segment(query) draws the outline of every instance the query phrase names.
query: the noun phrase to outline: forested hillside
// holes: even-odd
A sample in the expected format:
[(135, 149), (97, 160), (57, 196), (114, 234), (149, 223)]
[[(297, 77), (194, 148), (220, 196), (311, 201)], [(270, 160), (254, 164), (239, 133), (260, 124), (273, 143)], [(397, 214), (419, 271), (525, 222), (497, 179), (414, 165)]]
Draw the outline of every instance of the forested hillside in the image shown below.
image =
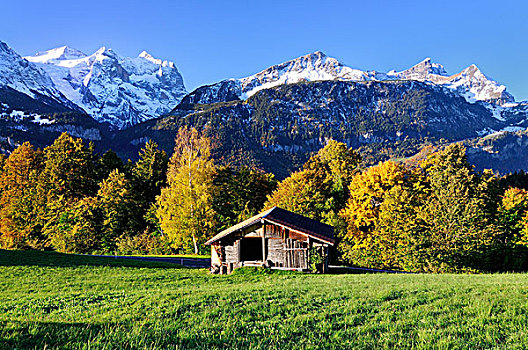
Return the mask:
[[(119, 148), (127, 158), (135, 152), (136, 145), (146, 138), (152, 138), (166, 149), (171, 149), (173, 145), (173, 136), (180, 126), (189, 125), (202, 130), (220, 146), (215, 157), (231, 160), (238, 164), (250, 164), (260, 166), (282, 178), (305, 162), (311, 154), (324, 146), (329, 139), (334, 139), (362, 151), (365, 166), (389, 159), (408, 157), (416, 153), (425, 145), (445, 145), (451, 142), (469, 139), (477, 139), (489, 129), (500, 130), (510, 123), (526, 118), (523, 110), (498, 117), (482, 103), (469, 103), (462, 97), (445, 88), (415, 81), (358, 82), (324, 81), (290, 84), (259, 91), (246, 100), (241, 100), (227, 87), (218, 89), (216, 99), (225, 101), (206, 104), (197, 104), (192, 101), (202, 100), (203, 89), (199, 89), (187, 96), (171, 115), (157, 120), (150, 121), (121, 132), (117, 139), (124, 143)], [(487, 162), (495, 171), (511, 170), (513, 166), (503, 169), (500, 162)], [(524, 164), (520, 161), (514, 170), (524, 169)], [(518, 148), (514, 142), (511, 147)]]

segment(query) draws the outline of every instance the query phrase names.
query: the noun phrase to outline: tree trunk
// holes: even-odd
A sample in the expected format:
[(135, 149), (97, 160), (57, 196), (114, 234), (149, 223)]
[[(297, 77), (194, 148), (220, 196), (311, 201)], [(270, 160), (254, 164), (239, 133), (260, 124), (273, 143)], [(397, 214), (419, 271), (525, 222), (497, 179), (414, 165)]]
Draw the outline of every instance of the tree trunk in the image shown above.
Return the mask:
[(194, 252), (196, 256), (198, 253), (198, 247), (196, 238), (194, 234), (192, 234), (193, 243), (194, 247)]

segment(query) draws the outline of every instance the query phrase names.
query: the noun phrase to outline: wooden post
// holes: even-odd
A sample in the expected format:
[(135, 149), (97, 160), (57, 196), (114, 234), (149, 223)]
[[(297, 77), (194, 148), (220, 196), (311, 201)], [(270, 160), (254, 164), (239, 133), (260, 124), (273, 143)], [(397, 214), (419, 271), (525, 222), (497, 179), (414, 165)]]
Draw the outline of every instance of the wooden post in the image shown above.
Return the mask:
[(328, 250), (329, 250), (328, 246), (324, 245), (326, 246), (323, 248), (324, 256), (325, 254), (324, 258), (323, 273), (327, 273), (328, 271)]
[(236, 241), (235, 242), (237, 251), (236, 262), (237, 263), (239, 263), (241, 260), (241, 246), (242, 246), (241, 242), (242, 238)]
[(288, 267), (288, 260), (287, 239), (284, 238), (283, 245), (284, 248), (283, 253), (283, 263), (284, 267)]
[(310, 253), (312, 241), (311, 243), (310, 238), (308, 235), (307, 240), (307, 251), (306, 255), (307, 259), (307, 269), (310, 269)]
[(264, 220), (261, 220), (262, 226), (262, 260), (265, 265), (266, 261), (266, 243), (265, 234), (266, 236)]

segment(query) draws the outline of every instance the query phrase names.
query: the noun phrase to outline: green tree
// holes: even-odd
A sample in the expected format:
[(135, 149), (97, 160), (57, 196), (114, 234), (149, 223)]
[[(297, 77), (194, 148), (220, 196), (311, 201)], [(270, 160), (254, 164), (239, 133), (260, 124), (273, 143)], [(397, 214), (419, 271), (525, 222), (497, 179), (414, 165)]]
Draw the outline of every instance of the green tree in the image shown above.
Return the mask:
[[(45, 223), (43, 229), (44, 235), (50, 238), (53, 247), (62, 251), (72, 251), (76, 248), (64, 245), (74, 240), (58, 236), (72, 234), (66, 228), (73, 222), (81, 222), (71, 215), (77, 214), (92, 217), (92, 213), (81, 210), (77, 203), (87, 197), (94, 197), (97, 189), (97, 158), (93, 150), (93, 145), (86, 146), (81, 138), (74, 139), (64, 132), (54, 143), (44, 149), (44, 168), (39, 180), (39, 190), (42, 196), (46, 201), (46, 206), (42, 208), (40, 216), (44, 217)], [(86, 237), (88, 230), (83, 230), (81, 235), (73, 235), (77, 237)], [(76, 243), (76, 246), (88, 247), (92, 244)], [(65, 221), (69, 224), (64, 226)]]
[(161, 189), (166, 183), (167, 164), (168, 160), (165, 151), (159, 149), (158, 145), (150, 139), (140, 151), (139, 155), (139, 159), (136, 163), (128, 165), (131, 180), (132, 190), (135, 197), (134, 203), (138, 226), (137, 232), (145, 232), (146, 235), (151, 234), (156, 234), (159, 229), (159, 223), (155, 215), (151, 215), (155, 210), (156, 197), (160, 195)]
[(124, 165), (121, 159), (114, 151), (108, 150), (97, 159), (96, 170), (97, 174), (96, 177), (99, 182), (107, 178), (110, 173), (116, 169), (120, 171), (124, 171)]
[(199, 253), (199, 245), (211, 234), (214, 227), (214, 212), (212, 206), (213, 179), (214, 169), (213, 161), (210, 157), (210, 140), (202, 135), (194, 128), (181, 127), (175, 140), (174, 153), (170, 160), (167, 175), (167, 186), (163, 188), (157, 202), (158, 206), (157, 213), (163, 233), (170, 239), (174, 248), (188, 251), (194, 248), (195, 253)]
[(213, 182), (213, 200), (212, 204), (214, 209), (218, 226), (215, 230), (222, 230), (254, 215), (261, 211), (268, 195), (276, 188), (277, 184), (274, 175), (246, 167), (235, 169), (230, 166), (223, 166), (216, 169)]
[(493, 258), (494, 248), (499, 233), (496, 220), (497, 202), (497, 179), (488, 172), (481, 174), (475, 173), (473, 167), (467, 160), (465, 148), (459, 144), (454, 144), (439, 152), (434, 153), (421, 162), (421, 167), (426, 175), (430, 193), (416, 215), (424, 222), (430, 235), (427, 255), (430, 265), (441, 271), (484, 269), (491, 269), (496, 268)]
[(109, 174), (108, 178), (103, 181), (97, 194), (97, 203), (101, 216), (102, 221), (100, 239), (100, 249), (109, 252), (115, 250), (118, 238), (125, 236), (129, 237), (137, 235), (140, 224), (135, 197), (130, 182), (123, 173), (116, 169)]
[(93, 197), (86, 197), (79, 200), (67, 202), (54, 201), (48, 204), (49, 210), (55, 214), (52, 221), (49, 223), (47, 233), (53, 247), (60, 252), (77, 253), (91, 253), (101, 251), (101, 225), (102, 219), (97, 198)]
[(136, 191), (146, 204), (147, 202), (146, 208), (150, 207), (150, 203), (154, 202), (156, 197), (160, 194), (162, 188), (166, 183), (168, 159), (165, 151), (159, 149), (158, 145), (150, 139), (140, 151), (139, 156), (139, 160), (131, 167), (132, 183)]

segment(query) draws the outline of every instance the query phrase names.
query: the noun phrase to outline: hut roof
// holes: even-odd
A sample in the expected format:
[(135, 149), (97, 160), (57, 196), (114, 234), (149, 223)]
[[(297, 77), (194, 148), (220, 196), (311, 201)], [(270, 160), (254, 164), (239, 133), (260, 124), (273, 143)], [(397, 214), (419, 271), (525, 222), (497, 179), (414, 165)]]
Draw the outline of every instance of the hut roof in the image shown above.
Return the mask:
[(332, 226), (320, 222), (278, 207), (273, 207), (273, 208), (252, 217), (229, 228), (219, 233), (205, 243), (206, 245), (210, 245), (233, 233), (237, 232), (245, 228), (260, 222), (263, 221), (279, 225), (308, 236), (333, 245), (334, 243), (334, 231)]

